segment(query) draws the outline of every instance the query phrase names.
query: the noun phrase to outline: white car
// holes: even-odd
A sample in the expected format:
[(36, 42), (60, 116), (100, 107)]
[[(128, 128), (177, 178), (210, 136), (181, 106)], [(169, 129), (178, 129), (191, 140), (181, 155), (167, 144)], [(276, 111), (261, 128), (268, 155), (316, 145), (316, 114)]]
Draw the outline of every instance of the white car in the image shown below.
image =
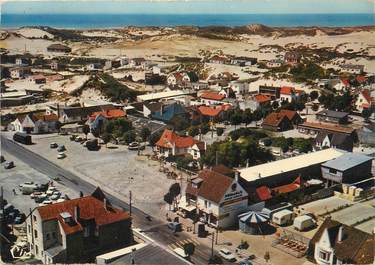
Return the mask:
[(230, 262), (236, 261), (236, 257), (227, 249), (223, 248), (219, 250), (219, 255), (224, 259), (228, 261), (232, 261)]
[(50, 195), (50, 199), (52, 200), (56, 200), (60, 198), (61, 194), (60, 192), (56, 191), (54, 192), (53, 193), (51, 197)]
[(56, 187), (50, 186), (46, 192), (46, 194), (50, 196), (54, 194), (55, 191), (56, 193)]
[(185, 252), (184, 249), (180, 248), (175, 248), (173, 251), (178, 255), (183, 258), (185, 258), (185, 259), (189, 257)]
[(66, 154), (62, 152), (60, 152), (59, 154), (58, 152), (57, 159), (62, 159), (66, 157)]

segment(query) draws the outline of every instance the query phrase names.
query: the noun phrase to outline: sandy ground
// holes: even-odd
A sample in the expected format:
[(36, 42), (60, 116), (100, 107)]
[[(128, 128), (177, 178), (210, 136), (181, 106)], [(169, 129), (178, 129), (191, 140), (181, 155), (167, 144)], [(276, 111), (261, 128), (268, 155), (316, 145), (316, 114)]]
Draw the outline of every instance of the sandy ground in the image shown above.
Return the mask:
[[(323, 48), (334, 50), (335, 49), (340, 52), (367, 52), (370, 56), (375, 53), (375, 31), (359, 31), (341, 35), (329, 36), (323, 33), (319, 33), (314, 36), (308, 36), (304, 35), (285, 37), (265, 37), (257, 35), (241, 35), (241, 39), (237, 41), (231, 41), (210, 39), (194, 36), (188, 36), (170, 32), (166, 35), (160, 36), (160, 30), (154, 31), (143, 31), (139, 29), (135, 29), (127, 33), (131, 35), (148, 35), (153, 37), (142, 40), (134, 41), (125, 37), (119, 41), (108, 44), (71, 43), (73, 50), (77, 55), (82, 54), (86, 54), (92, 56), (106, 58), (111, 58), (123, 55), (131, 57), (161, 58), (171, 56), (199, 56), (202, 51), (216, 52), (221, 51), (226, 54), (240, 56), (252, 56), (256, 57), (260, 60), (269, 60), (284, 54), (283, 49), (286, 47), (291, 49), (303, 46), (314, 49)], [(22, 52), (26, 50), (33, 53), (41, 53), (49, 55), (46, 51), (46, 47), (53, 42), (39, 39), (34, 40), (12, 36), (0, 42), (0, 46), (8, 49), (14, 52)], [(106, 31), (83, 31), (83, 35), (89, 36), (114, 37), (121, 37), (120, 33), (112, 30)], [(39, 36), (45, 33), (41, 30), (29, 29), (26, 28), (22, 30), (22, 35), (27, 36)], [(367, 70), (375, 72), (375, 63), (363, 60)]]

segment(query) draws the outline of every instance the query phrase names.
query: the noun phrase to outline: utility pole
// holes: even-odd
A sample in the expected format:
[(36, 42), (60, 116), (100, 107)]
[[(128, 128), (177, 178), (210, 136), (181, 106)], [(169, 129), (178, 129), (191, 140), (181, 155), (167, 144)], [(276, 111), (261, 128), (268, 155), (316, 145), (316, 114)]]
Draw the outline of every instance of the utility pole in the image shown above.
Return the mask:
[(213, 233), (211, 233), (211, 259), (214, 255), (214, 240), (215, 234)]
[(216, 228), (216, 236), (215, 243), (217, 246), (218, 242), (218, 231), (219, 233), (217, 226)]
[(129, 211), (131, 217), (132, 215), (132, 192), (130, 189), (129, 194)]

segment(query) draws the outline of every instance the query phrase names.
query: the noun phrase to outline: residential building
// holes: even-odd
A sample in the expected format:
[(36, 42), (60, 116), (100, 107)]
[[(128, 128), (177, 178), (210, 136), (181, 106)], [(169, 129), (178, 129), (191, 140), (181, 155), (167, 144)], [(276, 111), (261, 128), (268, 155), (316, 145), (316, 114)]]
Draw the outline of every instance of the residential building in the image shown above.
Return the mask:
[(185, 72), (175, 72), (177, 73), (172, 73), (167, 76), (167, 84), (171, 86), (180, 85), (182, 85), (190, 82), (190, 78), (188, 74)]
[(285, 63), (289, 64), (290, 65), (295, 65), (299, 63), (301, 58), (301, 54), (299, 52), (289, 51), (285, 53), (284, 58)]
[(50, 67), (51, 67), (51, 70), (55, 70), (56, 71), (60, 70), (60, 66), (58, 60), (52, 60)]
[(353, 138), (349, 135), (342, 133), (336, 133), (338, 132), (333, 133), (323, 130), (319, 132), (318, 133), (314, 141), (314, 143), (313, 147), (314, 151), (320, 150), (326, 148), (336, 148), (350, 152), (352, 152), (354, 143)]
[(31, 68), (27, 66), (23, 67), (14, 67), (9, 69), (11, 79), (21, 79), (26, 77), (26, 76), (31, 74)]
[(321, 170), (321, 165), (328, 161), (339, 157), (346, 153), (345, 151), (332, 148), (322, 150), (275, 161), (274, 161), (254, 166), (239, 169), (240, 175), (240, 182), (246, 190), (252, 189), (263, 185), (273, 187), (288, 184), (299, 175), (303, 181), (304, 180), (314, 178), (320, 178), (322, 173)]
[(373, 107), (375, 107), (375, 99), (372, 97), (369, 89), (362, 89), (358, 94), (358, 95), (355, 102), (355, 107), (358, 112), (362, 112), (365, 109), (369, 109)]
[(230, 60), (230, 64), (234, 65), (243, 66), (249, 66), (253, 65), (257, 63), (257, 58), (247, 57), (235, 57)]
[(263, 129), (273, 131), (285, 131), (293, 128), (293, 124), (292, 123), (287, 116), (287, 115), (279, 113), (273, 112), (275, 113), (270, 113), (268, 116), (267, 115), (263, 121), (262, 126)]
[(143, 58), (133, 58), (129, 60), (129, 65), (130, 67), (134, 67), (141, 66), (143, 68), (145, 68), (147, 65), (147, 61)]
[(266, 66), (269, 68), (278, 68), (284, 65), (284, 61), (279, 59), (274, 59), (267, 61)]
[(201, 93), (200, 98), (202, 103), (206, 105), (215, 105), (222, 104), (222, 102), (225, 98), (226, 96), (222, 94), (215, 92), (206, 92), (202, 94)]
[(30, 82), (32, 82), (36, 84), (45, 84), (46, 82), (46, 78), (45, 76), (41, 74), (36, 74), (38, 75), (33, 75), (29, 77)]
[(260, 85), (259, 88), (259, 94), (267, 95), (271, 97), (271, 99), (275, 100), (280, 98), (280, 93), (281, 87), (277, 87), (265, 85)]
[(121, 64), (120, 60), (108, 60), (105, 62), (104, 69), (108, 70), (107, 69), (117, 68), (121, 66)]
[(342, 71), (347, 73), (354, 74), (362, 74), (364, 71), (364, 65), (345, 64), (343, 65), (341, 65), (341, 67)]
[(57, 115), (53, 114), (33, 113), (35, 114), (30, 114), (18, 116), (10, 125), (10, 129), (19, 132), (23, 132), (35, 134), (57, 132), (57, 125), (58, 119)]
[(280, 99), (281, 101), (290, 102), (297, 100), (304, 92), (301, 90), (297, 90), (293, 87), (286, 86), (282, 86), (280, 90)]
[(299, 114), (295, 111), (285, 109), (281, 109), (279, 112), (280, 115), (285, 115), (293, 125), (297, 125), (303, 122), (303, 120)]
[(215, 55), (209, 59), (209, 62), (215, 64), (224, 64), (228, 62), (228, 58), (227, 58), (223, 56)]
[(120, 109), (111, 109), (105, 111), (95, 112), (90, 115), (87, 123), (88, 123), (89, 126), (91, 131), (100, 131), (104, 129), (106, 124), (109, 120), (113, 120), (123, 118), (127, 117), (126, 116), (126, 112)]
[(351, 86), (350, 81), (347, 79), (339, 79), (337, 83), (333, 85), (333, 89), (336, 91), (348, 91)]
[(345, 225), (339, 222), (335, 221), (328, 217), (322, 224), (309, 243), (308, 255), (319, 265), (360, 264), (373, 264), (374, 260), (374, 240), (373, 236), (355, 228), (356, 227)]
[(323, 110), (317, 113), (316, 114), (316, 119), (323, 122), (326, 122), (338, 124), (344, 124), (348, 123), (348, 117), (349, 113), (345, 112), (334, 111), (330, 110)]
[(152, 115), (158, 111), (161, 111), (163, 107), (163, 103), (161, 102), (147, 102), (143, 104), (142, 103), (142, 108), (143, 116), (148, 118), (151, 117), (152, 117)]
[(52, 44), (48, 46), (47, 49), (48, 52), (67, 53), (70, 53), (71, 52), (71, 48), (65, 45), (59, 44)]
[(27, 227), (27, 238), (31, 253), (45, 264), (66, 263), (84, 263), (89, 261), (98, 255), (110, 250), (130, 245), (133, 241), (131, 226), (131, 218), (128, 212), (115, 208), (109, 201), (101, 190), (98, 187), (91, 195), (35, 208), (30, 214), (26, 221)]
[[(58, 112), (60, 112), (59, 117), (59, 121), (63, 123), (72, 123), (86, 121), (89, 117), (89, 116), (95, 112), (99, 112), (104, 110), (102, 107), (98, 106), (90, 106), (86, 107), (64, 107), (60, 109), (58, 109)], [(106, 110), (109, 109), (113, 109), (114, 107), (110, 108), (105, 108)]]
[(225, 105), (222, 105), (218, 106), (200, 106), (198, 107), (198, 111), (201, 116), (206, 117), (210, 119), (218, 119), (222, 117), (227, 108), (227, 106)]
[(16, 58), (15, 60), (15, 64), (19, 66), (25, 66), (29, 65), (29, 60), (28, 58), (24, 58), (20, 57), (21, 58)]
[(314, 135), (318, 134), (320, 131), (324, 130), (333, 133), (343, 133), (352, 136), (355, 143), (357, 138), (355, 129), (350, 127), (343, 127), (343, 126), (319, 123), (307, 122), (305, 122), (297, 126), (299, 132), (307, 134)]
[(236, 224), (238, 214), (248, 211), (248, 194), (240, 184), (237, 177), (233, 178), (223, 175), (209, 169), (205, 169), (200, 172), (196, 178), (193, 178), (186, 188), (185, 195), (183, 201), (185, 205), (179, 205), (179, 208), (183, 210), (186, 206), (190, 206), (189, 210), (195, 212), (201, 222), (207, 223), (208, 225), (221, 228), (228, 228)]
[(176, 134), (173, 130), (165, 129), (159, 140), (157, 141), (155, 145), (159, 154), (165, 157), (174, 156), (183, 156), (188, 154), (192, 154), (193, 158), (197, 159), (202, 155), (197, 152), (202, 153), (205, 149), (205, 143), (197, 140), (190, 136), (180, 136)]
[(372, 158), (361, 154), (351, 153), (347, 153), (337, 158), (323, 163), (321, 168), (322, 172), (322, 177), (328, 181), (327, 184), (329, 185), (337, 183), (343, 183), (348, 184), (357, 182), (368, 178), (372, 176), (371, 172), (372, 164)]
[(185, 119), (188, 117), (188, 113), (183, 105), (175, 102), (174, 103), (168, 104), (167, 105), (163, 104), (161, 105), (160, 109), (155, 111), (156, 112), (151, 113), (151, 117), (154, 119), (162, 121), (168, 123), (170, 123), (174, 121), (174, 119), (180, 117), (180, 118)]
[(229, 89), (231, 89), (236, 95), (240, 94), (244, 94), (248, 92), (249, 90), (249, 84), (245, 82), (233, 81), (229, 83)]

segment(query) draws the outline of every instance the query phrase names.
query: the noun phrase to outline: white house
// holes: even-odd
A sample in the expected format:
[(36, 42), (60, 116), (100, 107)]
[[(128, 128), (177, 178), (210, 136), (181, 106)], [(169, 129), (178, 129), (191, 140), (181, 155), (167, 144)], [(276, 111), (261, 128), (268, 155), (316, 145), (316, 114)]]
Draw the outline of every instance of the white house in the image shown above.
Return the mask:
[(350, 84), (349, 80), (345, 79), (340, 79), (339, 82), (337, 82), (334, 86), (333, 84), (333, 88), (337, 91), (346, 91), (350, 88)]
[(188, 74), (185, 72), (175, 72), (177, 73), (172, 73), (168, 75), (167, 80), (167, 84), (172, 86), (190, 82), (190, 78)]
[(10, 75), (12, 79), (21, 79), (25, 77), (27, 75), (31, 74), (31, 68), (29, 67), (15, 67), (10, 69)]
[(8, 129), (19, 132), (23, 132), (35, 134), (44, 133), (56, 132), (57, 128), (56, 126), (58, 119), (57, 115), (53, 114), (29, 114), (17, 117), (10, 125)]
[(205, 152), (206, 148), (206, 143), (204, 142), (196, 142), (188, 151), (191, 156), (196, 160), (199, 160), (204, 152)]
[(373, 247), (374, 241), (373, 236), (353, 227), (342, 224), (327, 217), (313, 237), (310, 242), (311, 251), (308, 253), (313, 253), (313, 257), (317, 264), (322, 265), (360, 264), (373, 264), (374, 260), (374, 252)]
[(277, 59), (274, 59), (267, 61), (266, 66), (269, 68), (276, 68), (280, 67), (284, 65), (284, 61), (282, 60)]
[(374, 99), (371, 97), (370, 90), (366, 89), (364, 89), (360, 91), (357, 97), (355, 104), (355, 108), (356, 108), (358, 112), (361, 112), (365, 109), (371, 108), (375, 103)]
[(232, 178), (221, 174), (211, 170), (205, 169), (200, 172), (196, 178), (192, 179), (185, 191), (185, 202), (189, 205), (195, 208), (196, 214), (198, 214), (200, 221), (214, 227), (227, 228), (238, 222), (237, 218), (238, 214), (248, 211), (248, 194), (238, 182), (238, 177)]
[(248, 92), (249, 90), (249, 84), (244, 82), (243, 82), (234, 81), (230, 82), (229, 86), (233, 91), (236, 94), (243, 94)]

